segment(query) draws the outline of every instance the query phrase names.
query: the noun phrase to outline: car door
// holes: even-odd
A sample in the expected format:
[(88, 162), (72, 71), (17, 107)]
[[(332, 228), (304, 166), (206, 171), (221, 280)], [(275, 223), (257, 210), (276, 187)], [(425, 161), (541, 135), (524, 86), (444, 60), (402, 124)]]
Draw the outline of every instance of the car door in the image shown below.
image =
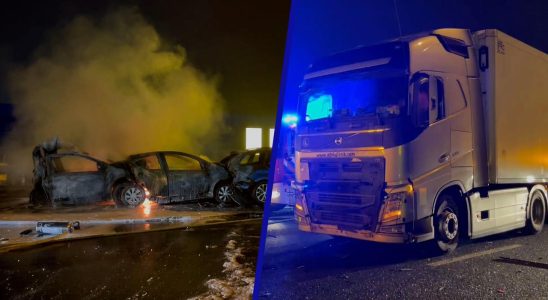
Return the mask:
[(235, 162), (232, 165), (232, 171), (234, 174), (234, 183), (249, 182), (253, 173), (258, 166), (260, 161), (260, 151), (249, 151), (244, 153), (243, 153), (237, 157)]
[(255, 170), (252, 177), (253, 181), (258, 182), (258, 181), (267, 180), (268, 178), (270, 166), (270, 162), (271, 152), (270, 150), (263, 150), (260, 152), (259, 163), (255, 166)]
[(135, 175), (138, 179), (144, 182), (152, 197), (156, 198), (169, 197), (167, 171), (161, 166), (159, 154), (153, 153), (134, 159), (132, 162)]
[(167, 169), (169, 196), (170, 200), (178, 201), (185, 201), (205, 198), (209, 189), (209, 179), (207, 174), (201, 161), (187, 155), (175, 153), (166, 153), (163, 155)]
[(90, 203), (102, 200), (105, 196), (106, 192), (105, 176), (104, 171), (106, 166), (98, 161), (85, 156), (75, 155), (53, 155), (48, 157), (48, 170), (49, 176), (47, 177), (46, 184), (51, 192), (52, 201), (73, 204)]

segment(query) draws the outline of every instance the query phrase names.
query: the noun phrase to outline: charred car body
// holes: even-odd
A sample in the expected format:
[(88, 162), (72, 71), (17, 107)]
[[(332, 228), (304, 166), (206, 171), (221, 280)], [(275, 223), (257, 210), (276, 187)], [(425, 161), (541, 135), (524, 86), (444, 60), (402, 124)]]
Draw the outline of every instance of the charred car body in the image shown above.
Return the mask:
[(147, 192), (143, 184), (138, 181), (124, 163), (118, 163), (110, 164), (74, 150), (72, 146), (63, 145), (59, 140), (55, 139), (35, 147), (33, 154), (34, 168), (33, 189), (30, 196), (30, 203), (35, 204), (46, 204), (55, 206), (66, 204), (87, 204), (114, 198), (117, 202), (126, 205), (137, 205), (145, 200)]
[(168, 203), (213, 198), (218, 202), (223, 203), (234, 201), (230, 175), (224, 167), (219, 164), (207, 161), (194, 155), (180, 152), (168, 151), (161, 151), (132, 155), (125, 163), (132, 169), (134, 174), (138, 181), (142, 181), (149, 190), (153, 198), (160, 203)]
[(227, 160), (226, 166), (232, 175), (235, 188), (249, 196), (255, 201), (260, 204), (264, 204), (266, 198), (267, 184), (269, 172), (271, 152), (271, 148), (261, 148), (259, 149), (245, 151), (231, 157), (231, 158)]

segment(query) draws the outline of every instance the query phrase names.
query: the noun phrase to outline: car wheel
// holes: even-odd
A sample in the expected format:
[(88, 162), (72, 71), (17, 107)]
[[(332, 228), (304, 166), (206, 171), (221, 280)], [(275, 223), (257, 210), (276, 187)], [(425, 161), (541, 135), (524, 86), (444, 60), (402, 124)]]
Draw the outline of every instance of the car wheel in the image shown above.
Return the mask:
[(137, 184), (128, 183), (124, 183), (117, 186), (115, 190), (115, 199), (117, 203), (126, 206), (134, 207), (139, 205), (144, 202), (146, 196), (145, 192), (143, 188)]
[(266, 199), (267, 185), (267, 181), (259, 181), (254, 187), (251, 194), (253, 199), (254, 200), (260, 204), (264, 206)]
[(531, 201), (529, 207), (529, 217), (527, 221), (526, 229), (528, 233), (533, 234), (537, 234), (541, 232), (544, 226), (545, 221), (546, 217), (546, 210), (545, 199), (540, 191), (535, 191), (531, 197)]
[(452, 195), (448, 194), (445, 194), (440, 197), (434, 217), (434, 228), (435, 232), (434, 251), (440, 254), (448, 253), (457, 248), (459, 240), (459, 214), (458, 207), (455, 202)]
[(231, 183), (227, 181), (223, 181), (223, 182), (218, 183), (214, 190), (214, 197), (217, 203), (222, 204), (228, 204), (237, 203), (235, 200), (235, 196), (234, 189)]

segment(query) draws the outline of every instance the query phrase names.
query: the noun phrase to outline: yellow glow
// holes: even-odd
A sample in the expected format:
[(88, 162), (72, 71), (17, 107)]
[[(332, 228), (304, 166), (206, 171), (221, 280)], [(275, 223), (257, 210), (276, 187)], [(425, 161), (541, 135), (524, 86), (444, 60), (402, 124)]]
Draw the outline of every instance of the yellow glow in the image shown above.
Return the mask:
[(299, 204), (296, 204), (295, 206), (297, 210), (302, 211), (303, 211), (303, 207)]
[(391, 219), (395, 219), (400, 218), (402, 214), (401, 210), (395, 210), (397, 211), (392, 211), (383, 215), (383, 220)]
[(414, 189), (412, 185), (408, 185), (407, 187), (407, 191), (410, 193), (411, 193), (415, 190)]
[(148, 196), (142, 204), (143, 210), (144, 215), (148, 217), (149, 216), (151, 212), (151, 208), (152, 204), (148, 198)]

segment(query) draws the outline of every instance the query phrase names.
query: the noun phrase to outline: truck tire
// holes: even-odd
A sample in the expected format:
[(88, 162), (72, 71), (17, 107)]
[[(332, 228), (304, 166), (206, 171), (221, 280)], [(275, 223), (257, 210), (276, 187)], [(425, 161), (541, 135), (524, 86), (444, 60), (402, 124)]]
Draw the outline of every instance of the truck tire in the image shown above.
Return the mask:
[(442, 194), (438, 200), (434, 216), (434, 227), (435, 239), (433, 242), (434, 251), (440, 254), (449, 253), (457, 248), (459, 240), (459, 211), (453, 195), (446, 193), (448, 194)]
[(144, 202), (146, 196), (145, 191), (140, 185), (133, 183), (122, 183), (117, 185), (114, 189), (114, 197), (117, 205), (133, 207), (137, 206)]
[(536, 234), (540, 233), (543, 229), (546, 217), (546, 202), (542, 193), (538, 190), (532, 193), (530, 204), (528, 208), (529, 212), (529, 217), (526, 223), (526, 231), (531, 234)]

